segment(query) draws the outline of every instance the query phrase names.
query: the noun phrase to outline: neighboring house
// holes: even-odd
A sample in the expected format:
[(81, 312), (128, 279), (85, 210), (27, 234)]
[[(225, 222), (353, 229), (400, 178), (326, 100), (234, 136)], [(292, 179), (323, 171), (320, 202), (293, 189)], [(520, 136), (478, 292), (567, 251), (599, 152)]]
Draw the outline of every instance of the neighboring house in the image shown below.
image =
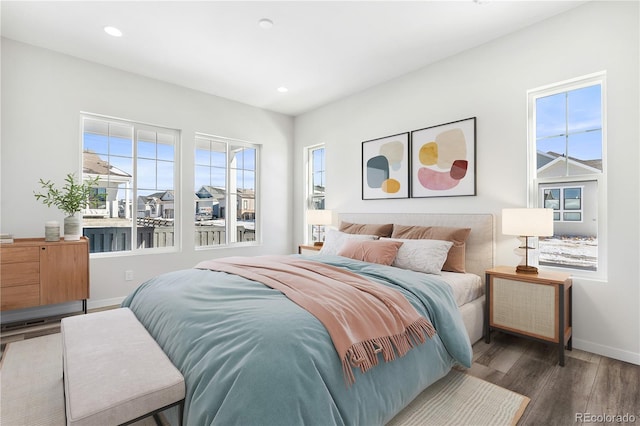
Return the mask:
[[(196, 217), (206, 219), (225, 218), (226, 202), (225, 198), (226, 192), (224, 188), (205, 185), (200, 188), (196, 193)], [(255, 220), (255, 190), (251, 189), (238, 189), (236, 195), (236, 206), (237, 214), (236, 219), (246, 221)], [(212, 215), (207, 217), (210, 213)]]
[(201, 187), (196, 193), (196, 217), (202, 219), (214, 219), (222, 217), (224, 211), (225, 199), (225, 191), (223, 188), (206, 185)]
[(130, 218), (131, 214), (131, 210), (130, 206), (124, 206), (120, 210), (117, 195), (119, 190), (129, 190), (132, 176), (125, 172), (111, 165), (97, 154), (90, 151), (83, 151), (83, 175), (90, 178), (98, 177), (99, 179), (97, 188), (93, 188), (93, 199), (88, 208), (83, 211), (84, 217), (116, 218), (121, 217)]
[[(559, 235), (581, 236), (585, 237), (596, 236), (598, 227), (597, 214), (598, 210), (597, 187), (597, 181), (579, 181), (572, 183), (541, 185), (541, 192), (546, 190), (546, 194), (540, 194), (540, 199), (544, 199), (544, 207), (555, 209), (554, 221), (554, 234)], [(602, 159), (582, 160), (553, 152), (537, 152), (537, 174), (538, 178), (597, 174), (602, 172)], [(565, 199), (565, 194), (572, 194), (573, 199)], [(571, 206), (571, 210), (565, 210), (566, 206)], [(564, 212), (569, 213), (566, 218)], [(569, 221), (567, 217), (573, 218)]]
[(325, 185), (314, 185), (313, 187), (312, 202), (315, 209), (321, 209), (319, 210), (325, 209)]
[(137, 201), (137, 206), (138, 218), (156, 218), (173, 219), (175, 210), (175, 200), (173, 191), (165, 191), (143, 196), (138, 196)]
[(250, 221), (255, 220), (255, 191), (251, 189), (238, 189), (237, 193), (238, 219), (244, 221)]
[[(537, 156), (537, 161), (538, 177), (558, 176), (560, 174), (564, 174), (565, 162), (565, 156), (561, 154), (550, 151), (545, 153), (538, 151)], [(587, 174), (602, 173), (602, 159), (588, 160), (582, 160), (569, 156), (568, 159), (569, 175)]]

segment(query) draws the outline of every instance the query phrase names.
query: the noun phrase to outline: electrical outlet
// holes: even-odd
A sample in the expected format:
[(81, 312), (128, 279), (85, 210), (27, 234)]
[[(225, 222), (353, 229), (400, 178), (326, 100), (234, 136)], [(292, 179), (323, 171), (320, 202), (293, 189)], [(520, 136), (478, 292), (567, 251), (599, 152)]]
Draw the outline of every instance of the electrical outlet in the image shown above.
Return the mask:
[(125, 279), (126, 281), (130, 281), (133, 280), (134, 275), (132, 270), (129, 270), (125, 271)]

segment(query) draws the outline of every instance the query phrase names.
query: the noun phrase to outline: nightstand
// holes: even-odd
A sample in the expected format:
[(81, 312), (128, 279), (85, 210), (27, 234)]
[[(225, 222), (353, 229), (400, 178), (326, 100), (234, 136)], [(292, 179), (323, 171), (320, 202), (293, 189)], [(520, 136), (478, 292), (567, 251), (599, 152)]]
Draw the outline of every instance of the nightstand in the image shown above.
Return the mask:
[(323, 246), (305, 245), (299, 245), (298, 248), (298, 254), (305, 254), (309, 255), (316, 254), (319, 252), (322, 247)]
[(572, 350), (572, 281), (569, 274), (541, 271), (537, 274), (515, 273), (515, 267), (500, 266), (486, 271), (485, 342), (490, 344), (490, 331), (496, 330), (558, 346), (559, 365), (564, 366), (564, 348)]

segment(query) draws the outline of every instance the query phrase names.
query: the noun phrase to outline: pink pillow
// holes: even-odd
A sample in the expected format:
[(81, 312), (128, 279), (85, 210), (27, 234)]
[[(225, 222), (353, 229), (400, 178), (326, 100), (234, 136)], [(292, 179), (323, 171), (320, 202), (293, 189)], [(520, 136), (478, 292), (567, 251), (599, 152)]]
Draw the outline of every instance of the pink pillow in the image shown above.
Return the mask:
[(346, 240), (337, 253), (339, 255), (357, 260), (385, 265), (391, 265), (395, 259), (402, 242), (396, 241), (366, 240)]
[(376, 235), (380, 237), (390, 237), (392, 233), (393, 229), (393, 224), (359, 224), (346, 222), (342, 221), (339, 227), (339, 231), (351, 234), (363, 234)]

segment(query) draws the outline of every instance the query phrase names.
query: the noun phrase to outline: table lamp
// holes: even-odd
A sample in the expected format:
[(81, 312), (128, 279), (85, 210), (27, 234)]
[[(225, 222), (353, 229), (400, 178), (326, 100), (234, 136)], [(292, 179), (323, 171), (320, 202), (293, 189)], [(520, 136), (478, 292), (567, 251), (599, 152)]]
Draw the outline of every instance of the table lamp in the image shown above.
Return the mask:
[(511, 208), (502, 210), (502, 233), (506, 235), (512, 235), (525, 237), (525, 246), (519, 248), (524, 248), (525, 252), (525, 264), (516, 266), (516, 272), (535, 274), (539, 273), (537, 267), (528, 265), (528, 250), (534, 248), (529, 246), (528, 237), (553, 236), (553, 209), (537, 208)]
[(307, 210), (307, 221), (308, 225), (312, 225), (312, 233), (313, 231), (313, 226), (316, 226), (318, 231), (318, 239), (314, 242), (314, 246), (322, 246), (323, 243), (320, 239), (320, 225), (330, 225), (332, 222), (332, 210), (322, 210), (314, 209), (312, 210)]

